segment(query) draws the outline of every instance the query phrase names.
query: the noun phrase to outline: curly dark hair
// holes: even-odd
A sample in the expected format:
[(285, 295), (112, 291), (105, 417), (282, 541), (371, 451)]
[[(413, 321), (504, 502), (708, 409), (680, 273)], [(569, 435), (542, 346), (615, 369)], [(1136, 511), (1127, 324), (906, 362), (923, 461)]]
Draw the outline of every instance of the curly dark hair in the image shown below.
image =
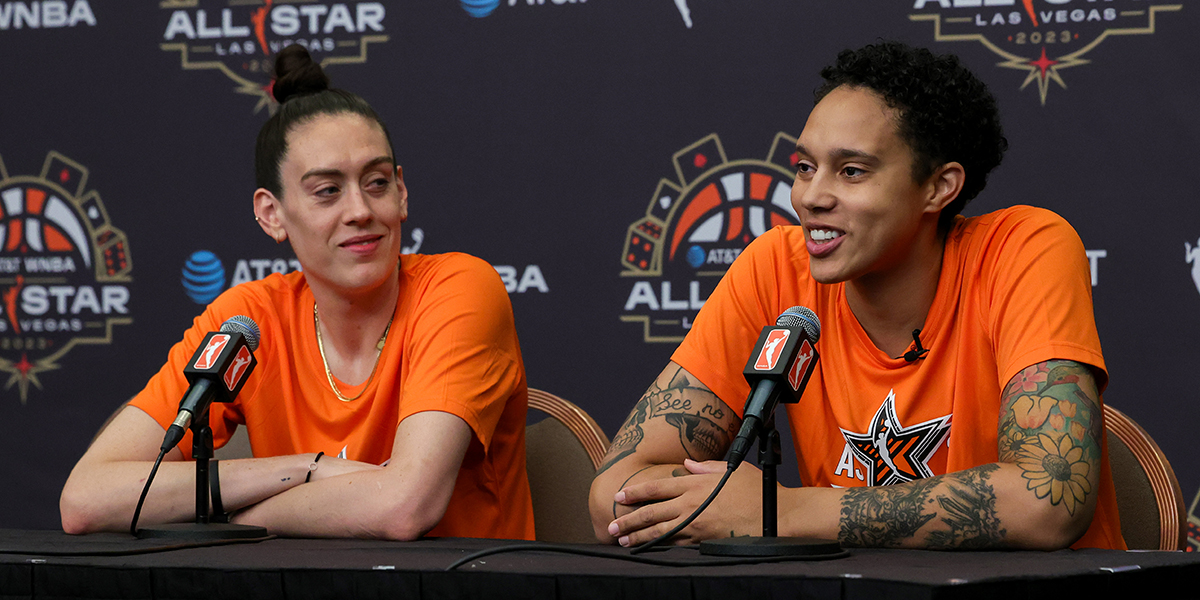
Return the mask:
[(846, 50), (839, 53), (835, 64), (825, 67), (820, 73), (825, 81), (813, 94), (817, 103), (838, 86), (862, 87), (878, 93), (890, 107), (898, 112), (898, 133), (914, 153), (913, 177), (917, 181), (925, 181), (941, 165), (954, 161), (962, 165), (967, 176), (959, 196), (944, 208), (938, 220), (944, 229), (985, 186), (988, 174), (1000, 163), (1008, 144), (1001, 127), (996, 100), (984, 84), (952, 54), (936, 55), (926, 48), (914, 48), (899, 42), (885, 41), (855, 50)]

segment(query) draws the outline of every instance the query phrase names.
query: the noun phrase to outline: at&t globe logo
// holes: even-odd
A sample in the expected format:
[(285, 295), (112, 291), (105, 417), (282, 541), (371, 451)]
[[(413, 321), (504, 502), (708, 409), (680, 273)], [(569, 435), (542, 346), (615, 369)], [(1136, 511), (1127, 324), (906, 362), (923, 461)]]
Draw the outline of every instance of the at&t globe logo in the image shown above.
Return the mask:
[(205, 305), (212, 301), (223, 291), (226, 281), (226, 273), (224, 265), (215, 254), (207, 250), (197, 250), (187, 260), (183, 269), (181, 282), (188, 297), (196, 303)]

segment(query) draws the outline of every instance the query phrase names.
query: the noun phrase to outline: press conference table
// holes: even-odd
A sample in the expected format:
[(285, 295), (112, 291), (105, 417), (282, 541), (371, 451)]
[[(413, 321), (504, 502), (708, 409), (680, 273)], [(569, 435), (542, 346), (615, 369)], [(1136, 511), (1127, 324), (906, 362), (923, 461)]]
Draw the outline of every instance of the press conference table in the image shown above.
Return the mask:
[[(1010, 598), (1119, 597), (1159, 592), (1177, 596), (1200, 583), (1200, 554), (1175, 552), (1126, 552), (1095, 550), (1044, 552), (942, 552), (899, 550), (851, 550), (848, 557), (829, 560), (720, 566), (687, 547), (649, 553), (654, 559), (696, 563), (692, 566), (655, 566), (603, 558), (535, 551), (489, 555), (450, 571), (444, 569), (469, 554), (513, 542), (469, 539), (432, 539), (406, 543), (347, 540), (271, 539), (259, 542), (124, 554), (164, 546), (162, 540), (137, 540), (121, 533), (71, 537), (59, 532), (0, 530), (0, 598), (448, 598), (595, 598), (602, 599), (691, 598), (729, 600), (733, 598), (972, 598)], [(625, 549), (596, 546), (577, 546), (627, 556)], [(61, 556), (65, 553), (92, 553), (86, 556)]]

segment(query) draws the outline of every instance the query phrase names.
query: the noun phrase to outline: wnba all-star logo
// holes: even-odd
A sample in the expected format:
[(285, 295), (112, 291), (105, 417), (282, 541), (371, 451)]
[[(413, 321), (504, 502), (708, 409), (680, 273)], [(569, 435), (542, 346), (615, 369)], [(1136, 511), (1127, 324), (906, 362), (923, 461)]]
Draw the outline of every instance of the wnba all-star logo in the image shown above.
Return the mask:
[(6, 392), (16, 386), (22, 404), (27, 401), (30, 384), (40, 388), (39, 373), (59, 368), (57, 361), (77, 344), (111, 344), (113, 326), (133, 323), (129, 315), (131, 266), (126, 234), (111, 225), (98, 191), (87, 191), (87, 169), (55, 151), (48, 153), (39, 176), (10, 176), (0, 159), (0, 311), (0, 372), (9, 374), (1, 389)]
[(978, 42), (1003, 59), (997, 66), (1025, 72), (1021, 90), (1036, 82), (1041, 104), (1045, 104), (1051, 81), (1064, 90), (1067, 86), (1062, 70), (1091, 63), (1084, 56), (1110, 37), (1154, 34), (1162, 14), (1182, 10), (1182, 4), (1152, 0), (1106, 0), (1102, 3), (1090, 0), (918, 0), (902, 0), (914, 2), (910, 21), (931, 23), (935, 40), (939, 42)]
[(717, 135), (711, 134), (673, 155), (677, 180), (661, 179), (643, 216), (628, 227), (621, 262), (621, 276), (634, 279), (620, 320), (640, 324), (645, 342), (681, 342), (695, 316), (730, 265), (752, 240), (774, 226), (799, 224), (790, 200), (790, 189), (794, 178), (796, 138), (779, 132), (764, 160), (746, 159), (729, 161)]
[(383, 2), (357, 2), (331, 3), (285, 0), (162, 0), (159, 6), (166, 18), (161, 50), (180, 53), (182, 67), (186, 70), (218, 70), (234, 82), (236, 92), (258, 97), (255, 111), (276, 106), (270, 94), (275, 53), (292, 44), (302, 44), (322, 66), (367, 62), (368, 44), (388, 41), (384, 25), (386, 10)]

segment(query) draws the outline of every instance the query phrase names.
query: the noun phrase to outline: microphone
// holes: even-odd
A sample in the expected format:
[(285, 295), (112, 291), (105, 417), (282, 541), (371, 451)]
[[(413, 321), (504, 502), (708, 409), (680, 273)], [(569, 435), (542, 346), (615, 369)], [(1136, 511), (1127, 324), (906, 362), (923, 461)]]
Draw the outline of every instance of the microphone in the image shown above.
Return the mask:
[(211, 402), (230, 402), (237, 396), (257, 362), (252, 352), (259, 346), (260, 330), (254, 321), (247, 316), (237, 315), (225, 321), (218, 332), (208, 333), (184, 369), (184, 374), (191, 385), (181, 401), (178, 416), (167, 430), (161, 449), (165, 452), (177, 445), (182, 439), (185, 431), (195, 419), (206, 415)]
[(746, 403), (743, 415), (743, 424), (726, 457), (729, 468), (733, 469), (740, 465), (763, 424), (771, 420), (784, 386), (791, 394), (784, 402), (798, 402), (819, 358), (814, 345), (820, 336), (820, 321), (814, 312), (805, 307), (795, 306), (786, 310), (777, 318), (776, 325), (763, 328), (744, 370), (744, 375), (752, 387), (752, 391)]
[(930, 350), (926, 348), (923, 348), (919, 337), (921, 330), (916, 328), (912, 333), (914, 341), (914, 349), (909, 350), (902, 355), (902, 358), (906, 361), (910, 363), (914, 362), (919, 359), (924, 360), (926, 355)]

